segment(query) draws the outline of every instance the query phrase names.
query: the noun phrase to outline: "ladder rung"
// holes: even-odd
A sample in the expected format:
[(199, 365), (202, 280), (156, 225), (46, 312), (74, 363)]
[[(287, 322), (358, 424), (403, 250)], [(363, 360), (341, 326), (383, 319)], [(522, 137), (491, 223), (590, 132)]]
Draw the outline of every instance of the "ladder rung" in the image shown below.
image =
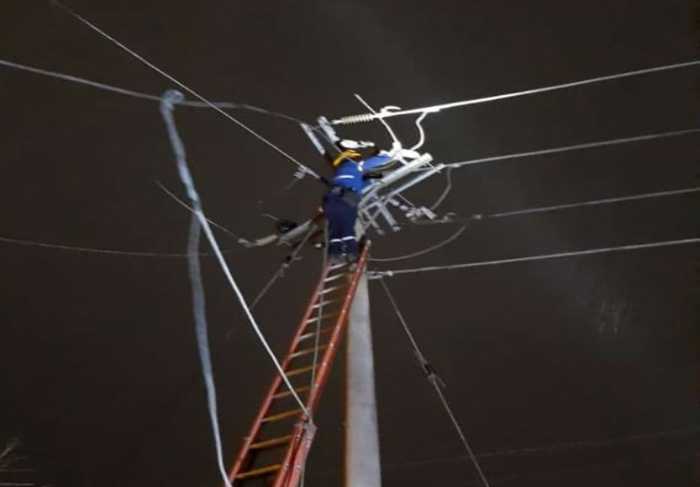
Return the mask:
[(304, 412), (300, 409), (294, 409), (296, 410), (285, 411), (287, 412), (280, 413), (263, 418), (260, 422), (273, 422), (285, 419), (286, 418), (298, 415), (298, 414)]
[(340, 301), (338, 299), (334, 299), (332, 300), (322, 301), (322, 303), (317, 303), (311, 307), (313, 308), (311, 309), (316, 309), (320, 307), (322, 304), (322, 306), (326, 306)]
[[(275, 399), (280, 399), (286, 397), (291, 396), (292, 392), (288, 390), (290, 389), (286, 389), (284, 392), (278, 393), (272, 396), (274, 400)], [(298, 395), (302, 393), (307, 392), (310, 390), (310, 386), (303, 386), (305, 387), (296, 388), (295, 391)]]
[(245, 472), (239, 473), (241, 474), (236, 475), (235, 479), (241, 479), (250, 478), (254, 477), (268, 474), (276, 472), (280, 470), (282, 466), (281, 464), (270, 465)]
[[(300, 336), (299, 341), (300, 341), (316, 336), (316, 331), (312, 331), (314, 332), (307, 333)], [(324, 334), (329, 332), (334, 329), (332, 328), (334, 327), (328, 327), (318, 330), (319, 335), (320, 334)]]
[(328, 344), (322, 344), (324, 345), (319, 345), (317, 348), (313, 347), (305, 349), (295, 352), (290, 355), (290, 358), (294, 358), (313, 353), (317, 350), (319, 351), (324, 349), (327, 348)]
[(329, 293), (330, 293), (339, 289), (345, 288), (345, 286), (344, 286), (338, 285), (340, 286), (332, 286), (328, 288), (322, 290), (319, 294), (322, 295)]
[(250, 447), (252, 449), (262, 449), (274, 447), (286, 444), (293, 438), (293, 435), (288, 435), (286, 436), (280, 437), (267, 440), (260, 441), (256, 443), (251, 444)]
[(344, 273), (336, 273), (338, 274), (331, 275), (325, 278), (323, 282), (326, 283), (336, 280), (340, 278), (346, 274)]
[(302, 374), (313, 370), (316, 367), (313, 365), (309, 366), (308, 366), (290, 370), (286, 372), (286, 376), (290, 377)]
[(349, 264), (345, 263), (339, 263), (341, 264), (337, 264), (329, 266), (329, 271), (330, 271), (344, 267), (345, 267)]
[[(326, 318), (337, 316), (338, 315), (334, 313), (330, 313), (328, 314), (322, 314), (320, 317), (321, 320), (324, 320)], [(310, 318), (305, 322), (306, 324), (311, 323), (317, 322), (319, 318), (318, 314), (312, 318)]]

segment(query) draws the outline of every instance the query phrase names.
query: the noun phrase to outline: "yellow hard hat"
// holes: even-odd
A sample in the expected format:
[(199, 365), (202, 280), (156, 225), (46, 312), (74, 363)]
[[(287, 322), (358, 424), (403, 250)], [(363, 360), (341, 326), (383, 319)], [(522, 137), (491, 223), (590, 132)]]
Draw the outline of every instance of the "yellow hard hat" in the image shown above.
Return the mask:
[(342, 161), (346, 159), (350, 159), (362, 156), (358, 151), (352, 149), (348, 149), (340, 153), (332, 162), (332, 166), (335, 167), (339, 165)]

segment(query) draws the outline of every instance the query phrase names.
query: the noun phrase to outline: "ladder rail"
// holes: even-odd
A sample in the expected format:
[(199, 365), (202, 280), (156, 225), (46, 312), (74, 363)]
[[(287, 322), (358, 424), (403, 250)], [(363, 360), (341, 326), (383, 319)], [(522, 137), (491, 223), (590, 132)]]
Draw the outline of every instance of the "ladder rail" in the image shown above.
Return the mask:
[(342, 307), (339, 313), (334, 330), (328, 343), (321, 362), (318, 368), (316, 380), (307, 400), (307, 406), (310, 411), (315, 409), (330, 372), (330, 367), (336, 354), (344, 332), (347, 326), (347, 317), (361, 276), (364, 272), (368, 260), (369, 242), (365, 246), (357, 265), (357, 270), (353, 275)]
[[(315, 411), (322, 391), (327, 381), (331, 367), (347, 324), (347, 318), (360, 278), (364, 272), (368, 260), (369, 242), (364, 248), (343, 300), (343, 304), (335, 321), (334, 329), (317, 371), (317, 375), (306, 402), (307, 409), (311, 414)], [(316, 428), (312, 425), (308, 425), (307, 418), (303, 418), (295, 427), (295, 436), (288, 446), (282, 468), (278, 473), (273, 487), (297, 487), (300, 478), (301, 469), (305, 463)]]
[[(267, 413), (276, 393), (281, 385), (281, 376), (277, 373), (274, 377), (272, 383), (264, 397), (262, 404), (253, 422), (248, 435), (244, 439), (243, 444), (229, 473), (229, 478), (230, 482), (234, 482), (236, 476), (241, 470), (246, 459), (250, 452), (250, 447), (257, 436), (263, 423), (262, 421)], [(313, 306), (318, 299), (319, 295), (323, 288), (324, 281), (328, 273), (328, 267), (322, 271), (319, 283), (318, 283), (307, 305), (301, 322), (296, 331), (282, 365), (283, 370), (285, 370), (293, 358), (291, 356), (295, 350), (306, 327), (306, 322), (313, 312)]]
[[(363, 248), (355, 270), (348, 268), (339, 272), (339, 277), (334, 277), (332, 273), (339, 268), (327, 265), (320, 274), (320, 278), (310, 298), (282, 363), (283, 370), (287, 372), (299, 349), (302, 340), (314, 320), (313, 315), (317, 312), (318, 302), (328, 299), (331, 293), (326, 287), (346, 288), (335, 299), (341, 306), (325, 317), (329, 322), (327, 328), (330, 338), (324, 344), (316, 366), (316, 374), (312, 384), (306, 388), (307, 393), (304, 402), (309, 415), (299, 410), (293, 424), (289, 441), (284, 445), (281, 460), (277, 462), (276, 470), (270, 470), (272, 485), (276, 487), (297, 487), (316, 431), (313, 419), (321, 394), (330, 374), (331, 368), (347, 325), (349, 311), (361, 276), (365, 272), (368, 261), (369, 242)], [(280, 398), (280, 389), (283, 385), (281, 375), (276, 373), (259, 409), (247, 436), (245, 437), (229, 474), (230, 482), (237, 484), (236, 476), (241, 483), (251, 476), (245, 470), (255, 464), (259, 449), (253, 448), (254, 444), (264, 443), (264, 426), (275, 401)], [(326, 282), (329, 276), (334, 283), (330, 284)], [(253, 475), (263, 475), (259, 469)], [(278, 441), (275, 445), (283, 445)]]

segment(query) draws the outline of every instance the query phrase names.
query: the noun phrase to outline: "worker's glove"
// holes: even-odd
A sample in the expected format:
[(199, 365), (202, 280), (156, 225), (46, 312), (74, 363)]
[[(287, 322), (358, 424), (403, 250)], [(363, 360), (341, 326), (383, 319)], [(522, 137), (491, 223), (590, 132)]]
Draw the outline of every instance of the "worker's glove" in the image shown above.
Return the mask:
[(421, 156), (419, 152), (409, 149), (401, 149), (400, 153), (399, 151), (399, 156), (404, 158), (411, 159), (415, 159)]
[(375, 143), (368, 141), (357, 141), (349, 139), (344, 139), (338, 142), (338, 146), (342, 149), (362, 149), (375, 147)]
[(419, 157), (420, 155), (418, 152), (410, 149), (404, 149), (399, 142), (394, 142), (390, 151), (383, 151), (383, 155), (387, 155), (393, 159), (401, 158), (414, 159)]

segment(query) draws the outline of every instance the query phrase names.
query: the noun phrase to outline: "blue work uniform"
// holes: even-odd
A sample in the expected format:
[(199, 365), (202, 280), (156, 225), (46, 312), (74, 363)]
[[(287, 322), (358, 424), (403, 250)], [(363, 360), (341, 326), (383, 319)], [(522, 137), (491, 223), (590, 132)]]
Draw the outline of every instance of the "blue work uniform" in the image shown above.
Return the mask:
[(377, 155), (364, 160), (356, 162), (349, 159), (344, 160), (336, 169), (331, 182), (332, 188), (323, 196), (323, 208), (328, 224), (329, 239), (328, 252), (330, 256), (339, 256), (345, 254), (351, 257), (358, 257), (358, 248), (355, 230), (355, 225), (358, 214), (358, 207), (362, 191), (369, 183), (366, 177), (367, 174), (391, 161), (391, 156)]

